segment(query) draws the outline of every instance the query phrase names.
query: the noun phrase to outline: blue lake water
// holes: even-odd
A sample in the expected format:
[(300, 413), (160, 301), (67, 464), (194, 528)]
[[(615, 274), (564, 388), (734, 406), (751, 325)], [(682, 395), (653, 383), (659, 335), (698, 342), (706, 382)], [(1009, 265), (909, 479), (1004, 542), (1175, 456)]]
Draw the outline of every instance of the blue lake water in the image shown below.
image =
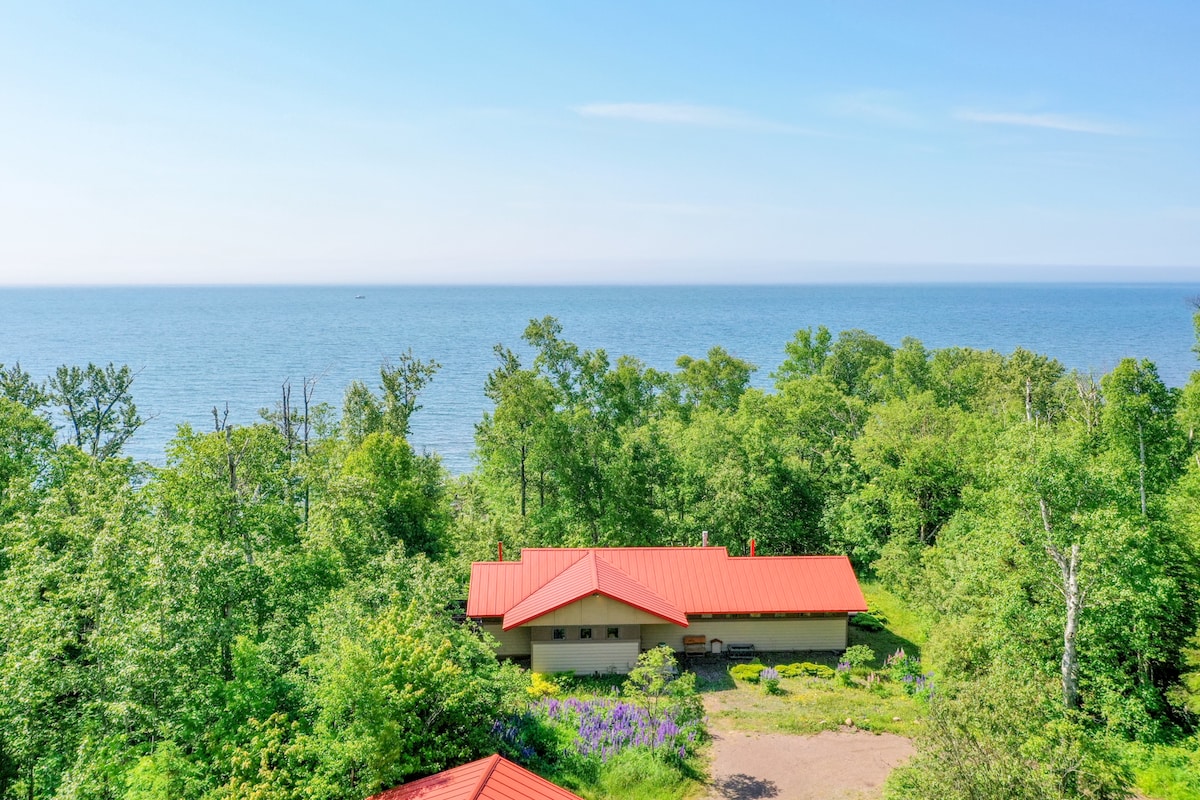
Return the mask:
[(529, 320), (552, 314), (564, 324), (564, 337), (586, 348), (636, 356), (651, 366), (667, 370), (681, 353), (700, 356), (716, 343), (759, 366), (753, 383), (769, 388), (769, 373), (783, 360), (783, 346), (801, 327), (862, 328), (896, 345), (904, 335), (919, 338), (930, 348), (957, 345), (1011, 352), (1017, 345), (1056, 357), (1069, 367), (1103, 373), (1127, 356), (1152, 358), (1168, 385), (1182, 386), (1196, 365), (1189, 299), (1200, 294), (1200, 283), (1168, 285), (1035, 285), (646, 287), (336, 287), (0, 289), (0, 364), (19, 363), (37, 377), (47, 376), (58, 364), (126, 363), (139, 370), (134, 396), (143, 415), (154, 415), (126, 449), (136, 458), (162, 464), (164, 446), (182, 421), (206, 430), (212, 424), (210, 408), (229, 404), (232, 422), (246, 423), (279, 400), (281, 382), (292, 379), (294, 400), (304, 376), (321, 375), (314, 399), (339, 405), (344, 387), (355, 378), (376, 386), (379, 363), (408, 350), (443, 364), (413, 421), (413, 445), (439, 453), (453, 472), (470, 470), (474, 428), (488, 404), (482, 392), (485, 375), (494, 367), (493, 346), (501, 342), (521, 352), (520, 336)]

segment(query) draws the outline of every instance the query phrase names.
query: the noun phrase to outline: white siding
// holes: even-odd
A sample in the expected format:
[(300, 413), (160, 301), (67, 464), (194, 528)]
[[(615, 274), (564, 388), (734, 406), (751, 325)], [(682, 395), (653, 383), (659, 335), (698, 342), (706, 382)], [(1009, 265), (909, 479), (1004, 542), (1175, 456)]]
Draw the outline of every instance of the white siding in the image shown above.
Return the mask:
[(573, 671), (577, 674), (608, 673), (625, 674), (636, 665), (639, 650), (638, 641), (560, 642), (532, 642), (531, 670), (535, 672), (548, 673)]
[(530, 629), (526, 627), (519, 627), (509, 631), (503, 631), (501, 622), (481, 624), (482, 630), (494, 637), (499, 643), (496, 653), (498, 657), (522, 657), (530, 655)]
[(690, 619), (688, 628), (667, 624), (641, 626), (641, 644), (643, 649), (649, 649), (665, 643), (677, 651), (683, 651), (683, 637), (705, 635), (710, 643), (713, 638), (722, 640), (725, 646), (736, 643), (752, 643), (758, 650), (769, 651), (800, 650), (841, 650), (847, 647), (847, 616), (833, 618), (777, 619), (773, 618), (722, 620)]

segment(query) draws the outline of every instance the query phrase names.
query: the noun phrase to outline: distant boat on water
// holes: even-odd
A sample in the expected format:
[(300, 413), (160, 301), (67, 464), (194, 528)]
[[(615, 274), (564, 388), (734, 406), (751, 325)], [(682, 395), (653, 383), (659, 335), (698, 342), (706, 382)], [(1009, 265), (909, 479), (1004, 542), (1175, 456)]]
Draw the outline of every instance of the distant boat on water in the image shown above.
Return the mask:
[(360, 295), (355, 295), (355, 299), (359, 300), (364, 299), (365, 299), (365, 295), (359, 294)]

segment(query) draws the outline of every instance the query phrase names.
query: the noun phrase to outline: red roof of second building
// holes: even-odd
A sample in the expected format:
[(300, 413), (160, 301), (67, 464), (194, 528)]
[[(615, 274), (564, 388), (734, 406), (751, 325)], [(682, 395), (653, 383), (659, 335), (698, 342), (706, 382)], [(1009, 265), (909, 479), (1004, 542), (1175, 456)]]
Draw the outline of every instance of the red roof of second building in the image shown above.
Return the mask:
[(578, 796), (542, 778), (499, 755), (493, 755), (377, 794), (368, 800), (582, 800)]
[[(730, 557), (724, 547), (664, 547), (656, 548), (526, 548), (518, 562), (481, 562), (473, 563), (467, 611), (471, 617), (505, 617), (506, 629), (524, 623), (592, 593), (603, 594), (674, 622), (686, 625), (663, 611), (671, 608), (687, 614), (772, 613), (822, 613), (866, 611), (866, 604), (848, 559), (844, 556), (786, 556)], [(576, 564), (591, 558), (599, 569), (614, 568), (608, 590), (583, 591), (586, 581), (556, 580), (570, 571), (582, 579), (588, 574), (588, 566)], [(646, 591), (659, 600), (647, 599)]]

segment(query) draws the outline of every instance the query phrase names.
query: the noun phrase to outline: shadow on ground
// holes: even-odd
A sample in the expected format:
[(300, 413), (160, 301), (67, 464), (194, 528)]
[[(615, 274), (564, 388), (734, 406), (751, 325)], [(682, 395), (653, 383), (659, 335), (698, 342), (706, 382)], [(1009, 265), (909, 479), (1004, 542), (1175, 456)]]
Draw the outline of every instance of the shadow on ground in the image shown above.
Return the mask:
[(778, 788), (774, 782), (757, 778), (744, 774), (736, 774), (720, 779), (714, 784), (714, 788), (720, 798), (727, 800), (757, 800), (761, 798), (773, 798), (779, 795)]

